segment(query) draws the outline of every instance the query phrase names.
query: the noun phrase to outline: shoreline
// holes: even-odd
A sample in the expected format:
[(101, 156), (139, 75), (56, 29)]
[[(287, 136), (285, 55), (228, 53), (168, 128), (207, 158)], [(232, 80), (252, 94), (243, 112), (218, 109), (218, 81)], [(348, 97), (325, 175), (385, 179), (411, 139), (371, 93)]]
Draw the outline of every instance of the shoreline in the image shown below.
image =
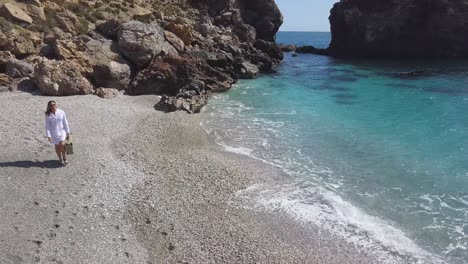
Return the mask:
[[(272, 166), (246, 156), (224, 151), (205, 131), (199, 124), (206, 116), (202, 113), (194, 116), (179, 112), (151, 116), (140, 125), (136, 134), (144, 134), (144, 130), (154, 132), (144, 140), (145, 144), (138, 144), (138, 140), (128, 137), (115, 148), (116, 152), (135, 167), (142, 169), (147, 176), (140, 185), (134, 186), (128, 215), (154, 262), (174, 263), (178, 262), (199, 263), (367, 263), (378, 262), (355, 247), (323, 230), (309, 228), (282, 213), (251, 210), (238, 205), (237, 193), (255, 184), (267, 184), (273, 181), (280, 181), (284, 174)], [(136, 154), (126, 155), (124, 150), (135, 145), (139, 146)]]
[(68, 115), (77, 150), (66, 167), (56, 167), (54, 148), (46, 144), (43, 132), (43, 109), (50, 97), (15, 93), (0, 95), (0, 101), (6, 112), (1, 118), (0, 182), (2, 202), (0, 256), (1, 262), (28, 263), (75, 263), (77, 259), (90, 263), (232, 263), (376, 263), (375, 259), (346, 242), (325, 231), (304, 226), (283, 214), (248, 210), (235, 205), (236, 193), (256, 183), (266, 183), (274, 178), (281, 179), (279, 172), (270, 166), (246, 157), (224, 151), (211, 140), (199, 124), (204, 114), (194, 115), (179, 112), (164, 114), (153, 109), (158, 96), (145, 96), (133, 97), (120, 95), (116, 99), (106, 100), (93, 96), (78, 96), (57, 98), (57, 103)]

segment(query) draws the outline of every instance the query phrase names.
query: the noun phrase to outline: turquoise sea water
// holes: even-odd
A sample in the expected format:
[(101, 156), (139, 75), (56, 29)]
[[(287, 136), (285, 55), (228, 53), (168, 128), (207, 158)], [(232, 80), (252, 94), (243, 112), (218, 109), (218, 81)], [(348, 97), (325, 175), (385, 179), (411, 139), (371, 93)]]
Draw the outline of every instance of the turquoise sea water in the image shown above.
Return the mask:
[[(284, 61), (278, 68), (276, 74), (264, 76), (256, 80), (241, 81), (227, 93), (216, 95), (204, 111), (210, 114), (210, 119), (202, 125), (226, 149), (264, 161), (280, 168), (292, 178), (275, 186), (252, 186), (244, 194), (256, 200), (259, 207), (287, 212), (300, 221), (324, 228), (376, 255), (385, 263), (468, 263), (468, 61), (407, 61), (340, 60), (324, 56), (299, 54), (296, 58), (287, 53)], [(330, 38), (329, 33), (279, 32), (277, 42), (301, 45), (310, 44), (325, 48)], [(423, 69), (424, 74), (415, 78), (402, 78), (396, 73)]]

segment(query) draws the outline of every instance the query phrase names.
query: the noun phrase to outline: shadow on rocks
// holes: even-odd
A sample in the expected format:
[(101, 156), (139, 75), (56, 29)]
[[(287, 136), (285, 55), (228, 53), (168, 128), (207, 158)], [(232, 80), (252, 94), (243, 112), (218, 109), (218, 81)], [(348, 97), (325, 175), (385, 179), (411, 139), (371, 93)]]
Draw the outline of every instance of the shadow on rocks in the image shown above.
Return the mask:
[(64, 167), (56, 160), (36, 161), (31, 161), (25, 160), (23, 161), (4, 162), (0, 162), (0, 167), (8, 167), (29, 168), (36, 167), (39, 168), (55, 168)]

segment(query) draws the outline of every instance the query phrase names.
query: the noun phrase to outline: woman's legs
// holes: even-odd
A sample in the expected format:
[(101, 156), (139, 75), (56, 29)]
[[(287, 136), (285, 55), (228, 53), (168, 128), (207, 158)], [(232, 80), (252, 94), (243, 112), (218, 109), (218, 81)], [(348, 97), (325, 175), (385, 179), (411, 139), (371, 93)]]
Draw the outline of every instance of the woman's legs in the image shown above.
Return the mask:
[(66, 156), (65, 145), (65, 141), (61, 141), (59, 144), (55, 145), (55, 150), (60, 162), (65, 162), (67, 160)]
[(60, 162), (62, 162), (61, 150), (61, 146), (62, 145), (59, 144), (55, 145), (55, 150)]

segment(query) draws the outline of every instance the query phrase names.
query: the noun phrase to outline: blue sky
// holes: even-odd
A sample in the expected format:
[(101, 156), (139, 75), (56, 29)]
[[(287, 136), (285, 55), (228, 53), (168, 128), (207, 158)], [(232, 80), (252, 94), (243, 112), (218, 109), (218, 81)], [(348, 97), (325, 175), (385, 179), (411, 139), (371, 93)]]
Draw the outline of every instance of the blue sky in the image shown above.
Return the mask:
[(330, 31), (328, 18), (330, 9), (332, 8), (333, 4), (340, 0), (275, 0), (281, 11), (284, 17), (284, 22), (279, 31)]

